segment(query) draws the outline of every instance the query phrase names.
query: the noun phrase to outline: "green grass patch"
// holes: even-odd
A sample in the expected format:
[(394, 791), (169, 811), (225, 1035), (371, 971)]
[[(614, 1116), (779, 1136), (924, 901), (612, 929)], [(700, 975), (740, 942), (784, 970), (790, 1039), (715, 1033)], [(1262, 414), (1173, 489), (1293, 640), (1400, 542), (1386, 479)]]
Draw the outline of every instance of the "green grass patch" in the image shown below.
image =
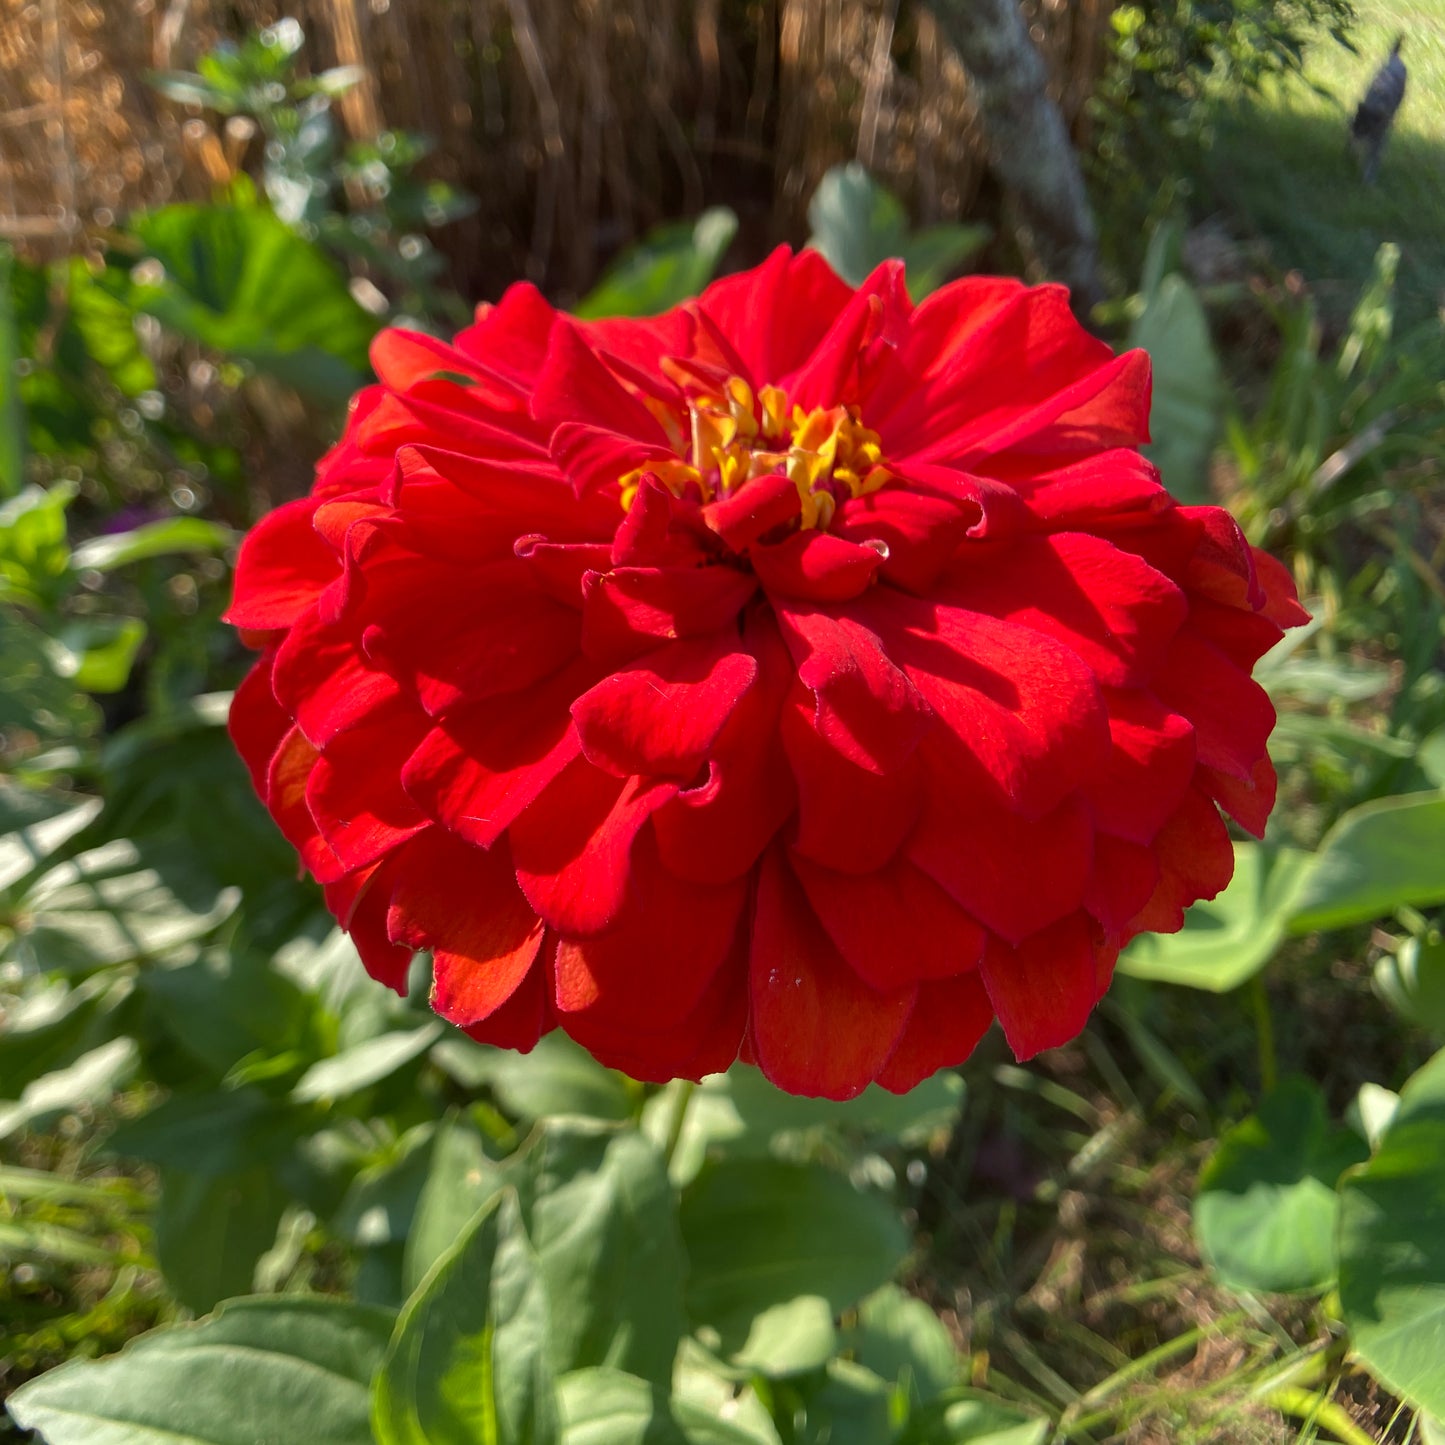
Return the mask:
[[(1342, 317), (1360, 288), (1379, 244), (1394, 240), (1401, 248), (1399, 295), (1401, 320), (1421, 320), (1445, 302), (1445, 0), (1359, 0), (1355, 55), (1326, 37), (1316, 44), (1307, 62), (1306, 77), (1329, 94), (1322, 96), (1301, 80), (1273, 86), (1263, 95), (1237, 105), (1223, 118), (1208, 160), (1209, 178), (1216, 196), (1245, 226), (1267, 241), (1276, 264), (1303, 272), (1331, 317)], [(1349, 120), (1372, 75), (1387, 56), (1393, 38), (1402, 31), (1409, 81), (1376, 184), (1366, 186), (1348, 142)]]

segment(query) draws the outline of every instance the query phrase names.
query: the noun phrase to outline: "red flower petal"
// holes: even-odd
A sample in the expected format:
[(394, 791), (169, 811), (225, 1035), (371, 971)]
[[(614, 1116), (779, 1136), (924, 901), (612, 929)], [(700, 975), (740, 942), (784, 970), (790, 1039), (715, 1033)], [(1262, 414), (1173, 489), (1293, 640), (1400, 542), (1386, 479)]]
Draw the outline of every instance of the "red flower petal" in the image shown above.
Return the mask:
[(676, 642), (647, 654), (601, 681), (571, 704), (584, 755), (596, 766), (620, 776), (636, 774), (689, 779), (695, 775), (738, 704), (757, 676), (757, 663), (736, 638), (719, 633), (713, 637)]
[(464, 1028), (474, 1026), (497, 1012), (511, 998), (537, 962), (544, 927), (518, 889), (505, 843), (487, 852), (463, 844), (434, 827), (410, 844), (398, 861), (388, 915), (389, 937), (412, 947), (433, 949), (432, 1003), (438, 1013)]
[(228, 715), (228, 732), (249, 772), (256, 791), (264, 799), (267, 793), (267, 777), (273, 756), (293, 724), (292, 719), (276, 701), (272, 688), (273, 653), (262, 658), (236, 689)]
[(607, 573), (593, 573), (584, 578), (582, 649), (591, 658), (614, 665), (638, 656), (663, 641), (712, 634), (732, 623), (758, 586), (755, 578), (731, 567), (714, 565), (685, 568), (618, 568)]
[(1136, 686), (1161, 659), (1190, 609), (1178, 586), (1139, 558), (1097, 538), (1078, 532), (1026, 539), (991, 556), (963, 558), (944, 582), (940, 593), (957, 606), (1028, 627), (1065, 643), (1106, 685)]
[(1112, 745), (1109, 761), (1084, 787), (1100, 829), (1137, 843), (1148, 844), (1185, 797), (1195, 772), (1196, 753), (1193, 727), (1187, 719), (1171, 711), (1148, 691), (1109, 691), (1107, 695)]
[(351, 874), (323, 888), (326, 904), (349, 935), (368, 974), (400, 995), (406, 996), (413, 951), (409, 945), (392, 941), (387, 931), (387, 918), (397, 858), (393, 855), (370, 868)]
[(458, 709), (424, 736), (403, 768), (402, 779), (406, 791), (424, 811), (469, 844), (488, 848), (568, 765), (580, 756), (580, 743), (567, 710), (580, 687), (585, 687), (593, 675), (588, 665), (580, 664), (562, 670), (503, 709), (489, 704)]
[(906, 856), (945, 889), (968, 913), (1007, 941), (1017, 943), (1032, 932), (1076, 910), (1082, 902), (1093, 855), (1093, 828), (1087, 808), (1074, 796), (1036, 820), (1025, 819), (1007, 807), (956, 742), (939, 733), (930, 738), (923, 749), (927, 769), (922, 817), (905, 847)]
[(340, 561), (335, 551), (313, 530), (312, 519), (317, 503), (309, 497), (284, 504), (261, 519), (248, 535), (237, 559), (232, 603), (224, 619), (237, 627), (258, 631), (289, 627), (314, 603), (321, 590), (340, 574)]
[(928, 979), (946, 978), (975, 968), (982, 953), (986, 931), (927, 876), (904, 858), (895, 857), (884, 867), (862, 875), (839, 873), (796, 855), (789, 861), (816, 915), (844, 959), (870, 987), (884, 992)]
[(1077, 912), (1024, 939), (1014, 949), (995, 942), (986, 950), (978, 971), (1011, 1048), (1020, 1061), (1069, 1041), (1080, 1032), (1107, 984), (1113, 953), (1097, 939), (1091, 919)]
[(569, 764), (511, 826), (509, 833), (520, 887), (535, 910), (564, 935), (583, 937), (603, 932), (615, 923), (626, 899), (633, 841), (650, 814), (676, 792), (676, 784), (651, 784), (637, 778), (617, 779), (579, 757)]
[(888, 773), (880, 774), (852, 763), (820, 735), (814, 724), (812, 697), (798, 682), (781, 715), (781, 736), (798, 796), (798, 822), (793, 847), (804, 856), (845, 873), (861, 874), (884, 865), (900, 847), (918, 819), (922, 801), (923, 768), (917, 754), (910, 755)]
[[(734, 946), (749, 887), (743, 878), (713, 888), (672, 877), (660, 862), (654, 841), (644, 834), (633, 852), (630, 895), (614, 926), (593, 938), (560, 939), (555, 956), (554, 998), (560, 1022), (570, 1032), (591, 1025), (617, 1036), (633, 1026), (644, 1032), (660, 1032), (691, 1014)], [(689, 967), (680, 973), (676, 961), (685, 955)]]
[(904, 1094), (943, 1068), (963, 1064), (994, 1020), (994, 1012), (978, 971), (921, 983), (914, 1008), (901, 1038), (876, 1080), (880, 1086), (895, 1093)]
[(1192, 788), (1154, 840), (1153, 849), (1161, 873), (1154, 894), (1130, 923), (1131, 931), (1177, 932), (1184, 924), (1184, 910), (1197, 900), (1215, 898), (1227, 885), (1233, 875), (1234, 851), (1226, 828), (1214, 804), (1197, 788)]
[(918, 990), (913, 985), (881, 994), (865, 985), (837, 952), (777, 848), (764, 855), (759, 876), (749, 964), (752, 1048), (760, 1066), (775, 1084), (791, 1093), (842, 1099), (855, 1097), (882, 1069), (906, 1027)]

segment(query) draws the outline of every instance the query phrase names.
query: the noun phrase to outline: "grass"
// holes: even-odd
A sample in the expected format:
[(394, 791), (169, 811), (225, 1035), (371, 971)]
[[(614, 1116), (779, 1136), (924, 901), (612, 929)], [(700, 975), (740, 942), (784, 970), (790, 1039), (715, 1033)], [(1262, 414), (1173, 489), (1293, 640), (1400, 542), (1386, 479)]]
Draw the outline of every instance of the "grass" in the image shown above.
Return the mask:
[[(1329, 316), (1339, 319), (1361, 286), (1376, 248), (1384, 241), (1396, 241), (1402, 250), (1399, 289), (1402, 320), (1423, 320), (1445, 303), (1445, 0), (1357, 0), (1359, 23), (1354, 32), (1357, 56), (1326, 37), (1314, 46), (1306, 66), (1307, 79), (1329, 93), (1321, 96), (1301, 80), (1271, 87), (1266, 94), (1237, 106), (1222, 119), (1208, 178), (1219, 201), (1248, 230), (1267, 242), (1275, 264), (1305, 273)], [(1404, 32), (1409, 81), (1376, 185), (1365, 186), (1346, 137), (1352, 111), (1397, 34)]]

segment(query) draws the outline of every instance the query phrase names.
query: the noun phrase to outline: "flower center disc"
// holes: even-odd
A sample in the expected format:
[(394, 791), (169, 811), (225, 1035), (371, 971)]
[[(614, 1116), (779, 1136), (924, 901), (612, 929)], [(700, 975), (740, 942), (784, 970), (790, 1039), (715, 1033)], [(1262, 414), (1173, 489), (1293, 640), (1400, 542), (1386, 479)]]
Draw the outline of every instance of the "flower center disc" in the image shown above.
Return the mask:
[(673, 441), (679, 457), (652, 462), (622, 477), (622, 506), (629, 510), (644, 476), (651, 474), (680, 498), (692, 497), (703, 504), (732, 497), (751, 480), (770, 475), (785, 475), (797, 489), (802, 529), (827, 529), (839, 501), (875, 492), (894, 478), (882, 461), (880, 436), (863, 425), (854, 407), (839, 406), (803, 411), (778, 386), (764, 385), (756, 393), (745, 379), (730, 375), (718, 390), (696, 390), (696, 374), (684, 373), (674, 378), (689, 383), (688, 434), (684, 434), (675, 415), (659, 416)]

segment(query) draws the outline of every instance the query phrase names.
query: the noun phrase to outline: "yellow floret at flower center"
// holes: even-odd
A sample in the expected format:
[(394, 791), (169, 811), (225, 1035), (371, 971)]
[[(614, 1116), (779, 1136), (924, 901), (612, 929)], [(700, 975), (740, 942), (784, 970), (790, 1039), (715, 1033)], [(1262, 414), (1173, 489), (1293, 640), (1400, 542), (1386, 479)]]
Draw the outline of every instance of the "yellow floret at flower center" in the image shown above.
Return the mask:
[(728, 498), (753, 479), (774, 474), (785, 474), (798, 490), (802, 528), (827, 528), (839, 501), (877, 491), (893, 478), (882, 461), (880, 436), (862, 425), (855, 408), (840, 405), (806, 412), (792, 403), (782, 389), (768, 384), (756, 391), (743, 378), (732, 375), (718, 392), (691, 395), (687, 412), (690, 435), (684, 435), (674, 414), (662, 418), (675, 442), (679, 456), (650, 463), (622, 477), (622, 505), (629, 509), (644, 475), (652, 474), (679, 497), (692, 496), (705, 503)]

